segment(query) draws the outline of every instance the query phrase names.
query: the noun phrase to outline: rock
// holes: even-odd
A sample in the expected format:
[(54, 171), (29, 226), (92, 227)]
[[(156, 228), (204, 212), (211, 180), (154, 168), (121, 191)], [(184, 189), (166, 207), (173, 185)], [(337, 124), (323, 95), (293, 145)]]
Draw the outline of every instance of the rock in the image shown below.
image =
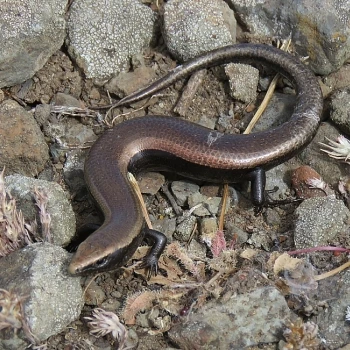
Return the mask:
[(343, 65), (340, 69), (324, 77), (323, 80), (324, 85), (328, 88), (328, 94), (333, 91), (346, 88), (350, 85), (350, 66), (348, 65)]
[(191, 182), (187, 181), (173, 181), (171, 185), (171, 189), (174, 196), (177, 202), (180, 206), (184, 206), (187, 202), (188, 198), (190, 195), (199, 191), (199, 186)]
[(47, 211), (51, 218), (50, 230), (52, 242), (57, 245), (63, 246), (68, 244), (75, 233), (75, 216), (71, 205), (67, 198), (67, 195), (58, 183), (30, 178), (19, 175), (13, 175), (5, 177), (5, 184), (6, 188), (12, 195), (16, 199), (18, 207), (21, 210), (27, 222), (36, 219), (40, 229), (40, 212), (35, 203), (34, 194), (35, 186), (46, 194), (48, 200), (47, 205)]
[(148, 173), (143, 173), (138, 175), (137, 178), (138, 183), (141, 193), (154, 195), (158, 192), (165, 182), (165, 178), (162, 174), (155, 172), (146, 172)]
[(48, 120), (50, 116), (51, 110), (51, 106), (48, 104), (40, 104), (35, 107), (34, 117), (39, 126), (42, 127)]
[(57, 93), (51, 101), (52, 104), (56, 106), (74, 107), (81, 108), (83, 107), (82, 103), (77, 99), (75, 97), (68, 94), (62, 93)]
[(54, 0), (48, 1), (44, 3), (37, 0), (24, 0), (19, 2), (15, 1), (6, 2), (2, 2), (0, 9), (0, 23), (1, 31), (0, 44), (1, 48), (0, 57), (0, 88), (6, 86), (12, 86), (21, 83), (30, 78), (44, 65), (50, 56), (62, 46), (65, 35), (65, 17), (66, 1)]
[[(208, 197), (203, 195), (198, 192), (199, 193), (194, 193), (189, 196), (188, 200), (188, 204), (191, 210), (195, 206), (200, 205), (192, 212), (197, 216), (203, 216), (214, 215), (218, 213), (220, 204), (222, 199), (221, 197)], [(228, 197), (228, 199), (228, 206), (229, 208), (229, 203), (230, 201)]]
[(203, 306), (195, 313), (190, 314), (189, 319), (186, 324), (180, 323), (171, 328), (168, 334), (171, 340), (177, 344), (182, 350), (193, 349), (241, 349), (255, 345), (278, 341), (285, 322), (289, 321), (290, 315), (290, 311), (286, 302), (283, 296), (277, 289), (270, 287), (265, 287), (246, 294), (239, 295), (224, 301), (213, 301)]
[(260, 231), (254, 231), (250, 237), (247, 241), (250, 245), (252, 245), (256, 248), (262, 248), (266, 251), (271, 251), (271, 247), (273, 247), (272, 234), (272, 232), (267, 232), (259, 230)]
[(349, 288), (350, 280), (350, 274), (349, 270), (344, 271), (341, 275), (337, 275), (318, 281), (317, 297), (316, 301), (322, 302), (327, 300), (328, 307), (320, 309), (320, 312), (311, 318), (312, 322), (317, 322), (319, 330), (318, 334), (321, 339), (325, 339), (324, 345), (326, 343), (329, 349), (340, 349), (340, 347), (350, 343), (350, 335), (348, 331), (349, 327), (349, 321), (345, 321), (348, 308), (350, 304), (350, 292)]
[(172, 55), (179, 60), (186, 61), (202, 53), (224, 46), (235, 43), (236, 39), (236, 22), (233, 11), (228, 7), (226, 3), (220, 0), (203, 0), (199, 2), (195, 0), (181, 1), (183, 0), (170, 0), (164, 4), (164, 21), (163, 34), (167, 47)]
[(18, 173), (29, 176), (38, 174), (44, 167), (49, 158), (48, 147), (38, 125), (31, 114), (25, 110), (14, 101), (10, 100), (5, 100), (0, 106), (0, 145), (1, 153), (0, 168), (6, 167), (6, 173)]
[(204, 115), (203, 114), (200, 118), (200, 121), (199, 119), (198, 124), (210, 129), (214, 129), (215, 128), (215, 124), (216, 122), (215, 118), (210, 118)]
[(194, 228), (196, 221), (196, 217), (194, 216), (190, 216), (188, 217), (184, 217), (178, 218), (178, 221), (182, 221), (176, 226), (176, 230), (173, 237), (181, 242), (188, 242)]
[(224, 229), (226, 240), (229, 242), (233, 240), (234, 240), (235, 244), (239, 244), (238, 245), (245, 243), (248, 239), (248, 233), (245, 231), (244, 231), (238, 227), (233, 223), (232, 222), (228, 222), (225, 226), (225, 231)]
[(295, 160), (291, 160), (281, 164), (277, 166), (266, 172), (266, 190), (270, 191), (267, 196), (273, 200), (279, 200), (285, 197), (290, 194), (290, 188), (289, 181), (291, 169), (295, 167)]
[[(68, 275), (67, 268), (71, 255), (61, 248), (47, 243), (35, 243), (11, 254), (1, 259), (0, 280), (0, 288), (10, 291), (18, 296), (23, 298), (23, 304), (24, 316), (29, 327), (34, 336), (40, 341), (44, 341), (50, 336), (58, 333), (66, 328), (66, 326), (78, 317), (81, 311), (83, 304), (81, 287), (79, 278), (75, 278)], [(5, 349), (17, 350), (19, 347), (3, 347), (6, 343), (6, 339), (12, 338), (12, 342), (16, 338), (11, 329), (1, 330), (0, 343), (0, 348)], [(17, 335), (20, 338), (25, 339), (21, 330)]]
[(211, 246), (212, 240), (216, 235), (218, 231), (218, 226), (217, 219), (215, 218), (202, 218), (200, 221), (200, 228), (201, 240), (206, 243), (209, 247)]
[(270, 102), (267, 107), (262, 116), (256, 124), (253, 129), (253, 133), (256, 132), (270, 129), (278, 126), (289, 120), (293, 112), (294, 107), (296, 102), (295, 96), (291, 95), (283, 94), (275, 92), (272, 97)]
[(69, 187), (71, 193), (74, 193), (74, 200), (79, 201), (79, 202), (88, 199), (89, 194), (84, 177), (84, 166), (85, 158), (87, 153), (85, 150), (78, 149), (74, 150), (66, 152), (66, 159), (63, 170), (64, 177), (65, 181)]
[(342, 201), (336, 199), (332, 196), (326, 197), (317, 197), (304, 200), (295, 211), (296, 218), (295, 223), (294, 237), (295, 245), (297, 249), (327, 245), (330, 240), (334, 239), (337, 235), (346, 231), (350, 221), (350, 211), (347, 209)]
[(167, 238), (167, 242), (169, 243), (172, 241), (172, 237), (175, 231), (176, 227), (176, 218), (166, 218), (166, 217), (163, 219), (159, 219), (152, 222), (153, 228), (158, 231), (164, 234)]
[(58, 122), (55, 117), (52, 117), (50, 122), (44, 124), (43, 129), (45, 136), (49, 137), (57, 143), (60, 148), (63, 148), (64, 153), (67, 151), (66, 148), (73, 148), (81, 146), (91, 145), (97, 138), (95, 134), (90, 127), (84, 125), (77, 120), (73, 118), (64, 118)]
[(103, 6), (98, 2), (91, 0), (75, 1), (71, 4), (68, 21), (68, 40), (67, 38), (68, 51), (77, 63), (84, 71), (88, 78), (93, 78), (100, 82), (105, 82), (111, 78), (117, 73), (128, 68), (130, 58), (135, 55), (140, 55), (145, 47), (149, 45), (152, 39), (156, 17), (155, 13), (149, 8), (141, 3), (137, 0), (111, 0)]
[(307, 148), (298, 155), (298, 158), (301, 159), (302, 163), (307, 164), (320, 174), (323, 180), (327, 183), (332, 185), (338, 182), (341, 177), (347, 177), (350, 171), (350, 165), (331, 158), (319, 149), (324, 148), (319, 144), (320, 142), (327, 143), (327, 139), (326, 138), (334, 140), (339, 136), (339, 131), (335, 127), (328, 123), (322, 123), (319, 128), (314, 138)]
[(122, 97), (126, 96), (137, 90), (150, 84), (156, 77), (155, 71), (150, 67), (142, 66), (137, 68), (131, 72), (121, 72), (118, 76), (113, 78), (105, 85), (105, 89), (112, 93)]
[(305, 199), (315, 197), (324, 197), (327, 195), (325, 191), (310, 185), (308, 182), (313, 179), (321, 180), (321, 176), (313, 169), (310, 167), (305, 165), (295, 169), (292, 175), (292, 186), (296, 192), (297, 197)]
[(350, 88), (347, 89), (339, 90), (331, 96), (330, 113), (330, 117), (333, 123), (343, 132), (348, 135), (350, 135)]
[(225, 66), (225, 71), (228, 77), (229, 77), (229, 81), (232, 97), (246, 103), (250, 103), (255, 101), (257, 97), (257, 88), (259, 80), (259, 70), (249, 65), (241, 64), (237, 64), (231, 63)]
[(201, 186), (200, 191), (201, 194), (206, 196), (209, 197), (219, 197), (219, 196), (221, 193), (220, 189), (221, 191), (222, 186), (216, 185), (203, 185), (205, 186)]
[(294, 1), (296, 0), (289, 0), (281, 2), (280, 0), (264, 1), (255, 1), (229, 0), (228, 3), (235, 11), (241, 22), (251, 33), (250, 37), (257, 41), (272, 37), (287, 38), (291, 35), (292, 42), (298, 54), (302, 56), (309, 56), (308, 61), (311, 69), (320, 74), (325, 75), (340, 68), (349, 56), (350, 54), (349, 40), (350, 28), (348, 24), (350, 16), (350, 7), (348, 1), (330, 0), (326, 2), (319, 0), (312, 1), (306, 0)]

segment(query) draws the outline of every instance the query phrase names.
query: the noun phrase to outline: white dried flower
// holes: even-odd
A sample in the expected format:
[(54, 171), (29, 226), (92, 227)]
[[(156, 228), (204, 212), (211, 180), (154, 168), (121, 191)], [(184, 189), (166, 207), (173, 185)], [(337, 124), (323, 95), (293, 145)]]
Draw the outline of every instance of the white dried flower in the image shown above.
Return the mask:
[(118, 340), (119, 344), (119, 348), (122, 349), (126, 339), (127, 331), (124, 325), (120, 322), (118, 317), (115, 313), (104, 310), (100, 308), (95, 308), (92, 312), (92, 317), (85, 317), (85, 319), (89, 321), (88, 325), (90, 328), (90, 333), (96, 337), (102, 337), (108, 334), (108, 333), (112, 333), (113, 337)]
[(350, 306), (348, 306), (346, 312), (345, 320), (348, 321), (350, 321)]
[(310, 178), (305, 181), (305, 183), (311, 188), (312, 188), (324, 190), (327, 188), (327, 184), (321, 179), (315, 178)]
[(320, 142), (321, 145), (328, 148), (329, 149), (322, 149), (320, 150), (326, 153), (331, 157), (336, 159), (343, 160), (347, 163), (350, 164), (349, 160), (350, 156), (350, 142), (344, 136), (340, 135), (339, 135), (336, 141), (331, 140), (327, 138), (326, 138), (329, 143), (329, 144), (322, 143)]

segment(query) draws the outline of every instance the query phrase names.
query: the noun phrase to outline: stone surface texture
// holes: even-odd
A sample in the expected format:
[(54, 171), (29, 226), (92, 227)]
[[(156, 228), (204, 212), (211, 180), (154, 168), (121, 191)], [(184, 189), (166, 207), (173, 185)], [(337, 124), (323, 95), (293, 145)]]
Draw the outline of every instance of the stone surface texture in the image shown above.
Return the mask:
[(91, 0), (79, 0), (73, 2), (70, 9), (68, 23), (68, 37), (67, 41), (69, 53), (83, 70), (88, 78), (94, 78), (99, 81), (106, 81), (121, 71), (128, 68), (130, 58), (135, 55), (141, 55), (144, 48), (148, 46), (152, 40), (156, 15), (150, 8), (142, 4), (137, 0), (107, 0), (102, 3)]
[(30, 78), (44, 65), (51, 55), (61, 47), (64, 41), (65, 33), (65, 11), (68, 1), (54, 0), (47, 1), (33, 0), (0, 0), (0, 26), (1, 30), (0, 41), (0, 87), (11, 86), (21, 83)]

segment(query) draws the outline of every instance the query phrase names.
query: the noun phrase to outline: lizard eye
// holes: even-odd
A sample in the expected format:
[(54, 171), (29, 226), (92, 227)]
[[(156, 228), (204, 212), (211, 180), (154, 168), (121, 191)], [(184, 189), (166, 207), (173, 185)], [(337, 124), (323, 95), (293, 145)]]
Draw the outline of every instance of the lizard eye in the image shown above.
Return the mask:
[(102, 258), (98, 260), (94, 263), (95, 268), (96, 267), (99, 267), (100, 268), (104, 266), (108, 263), (108, 259), (106, 258)]

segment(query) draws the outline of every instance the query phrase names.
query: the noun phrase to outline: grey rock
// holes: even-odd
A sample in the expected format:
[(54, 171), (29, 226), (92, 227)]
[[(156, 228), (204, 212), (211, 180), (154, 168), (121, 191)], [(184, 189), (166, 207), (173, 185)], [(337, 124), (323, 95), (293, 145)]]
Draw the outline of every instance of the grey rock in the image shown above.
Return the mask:
[(112, 93), (122, 97), (126, 96), (137, 90), (150, 84), (154, 80), (156, 79), (156, 74), (154, 69), (150, 67), (143, 66), (135, 68), (133, 72), (121, 72), (117, 77), (113, 77), (109, 82), (105, 84), (105, 89)]
[(350, 171), (350, 165), (331, 158), (319, 149), (324, 148), (318, 143), (320, 142), (327, 143), (326, 137), (327, 138), (334, 140), (339, 136), (339, 131), (335, 127), (328, 123), (322, 123), (319, 128), (314, 138), (307, 148), (298, 155), (298, 157), (303, 163), (308, 165), (317, 171), (325, 182), (332, 185), (337, 183), (341, 177), (347, 177)]
[(202, 115), (199, 120), (198, 123), (198, 124), (208, 128), (210, 129), (214, 129), (215, 128), (215, 124), (216, 122), (215, 118), (210, 118), (205, 115)]
[(267, 224), (273, 227), (279, 227), (281, 223), (281, 217), (278, 212), (275, 208), (266, 208), (266, 209), (263, 214), (264, 216), (264, 218)]
[(176, 230), (174, 234), (175, 239), (176, 239), (182, 242), (188, 242), (189, 239), (194, 228), (196, 221), (196, 217), (194, 216), (187, 216), (189, 217), (184, 217), (178, 218), (178, 221), (182, 221), (176, 226)]
[(44, 122), (45, 124), (49, 118), (51, 111), (51, 106), (48, 104), (40, 104), (35, 107), (34, 117), (39, 126), (43, 126)]
[(67, 41), (69, 53), (83, 70), (88, 78), (94, 78), (101, 82), (105, 82), (121, 71), (128, 68), (130, 58), (135, 55), (141, 55), (144, 48), (148, 46), (152, 39), (156, 17), (155, 13), (148, 7), (135, 0), (110, 0), (101, 7), (101, 3), (91, 0), (73, 1), (70, 9), (68, 23), (68, 37)]
[(82, 108), (82, 104), (79, 100), (72, 96), (71, 95), (59, 92), (60, 93), (55, 94), (54, 98), (51, 101), (52, 104), (56, 106), (60, 106), (73, 107)]
[(259, 80), (259, 70), (249, 65), (231, 63), (225, 66), (225, 71), (228, 77), (229, 77), (229, 81), (232, 97), (246, 103), (254, 102), (257, 97), (257, 88)]
[[(58, 333), (65, 329), (67, 325), (77, 318), (81, 311), (83, 304), (81, 287), (79, 278), (73, 278), (68, 275), (67, 268), (71, 255), (61, 248), (47, 243), (37, 243), (12, 253), (1, 259), (0, 280), (0, 288), (8, 290), (20, 297), (23, 297), (24, 316), (31, 331), (39, 341), (43, 341), (50, 336)], [(9, 338), (5, 334), (1, 334), (0, 339), (0, 348), (4, 349), (17, 349), (19, 348), (4, 347), (3, 339)], [(17, 335), (23, 339), (22, 331)]]
[(256, 248), (261, 248), (265, 250), (266, 251), (270, 251), (272, 246), (273, 246), (272, 237), (272, 232), (256, 231), (257, 232), (253, 232), (249, 239), (246, 241), (251, 245), (252, 245)]
[(74, 199), (77, 201), (82, 201), (87, 199), (89, 194), (84, 177), (84, 165), (86, 154), (86, 150), (77, 149), (66, 152), (66, 159), (63, 170), (64, 177), (65, 181), (69, 187), (71, 193), (74, 193)]
[(46, 193), (48, 199), (47, 206), (47, 211), (50, 215), (51, 219), (50, 229), (52, 242), (57, 245), (67, 245), (75, 233), (75, 215), (66, 194), (58, 183), (45, 181), (18, 175), (12, 175), (5, 178), (5, 185), (7, 189), (17, 201), (18, 207), (22, 212), (26, 221), (33, 221), (35, 218), (40, 226), (39, 210), (35, 204), (34, 195), (34, 188), (36, 187)]
[(166, 218), (166, 217), (163, 219), (154, 220), (152, 223), (154, 229), (159, 231), (160, 232), (161, 232), (167, 237), (168, 243), (172, 241), (172, 237), (175, 231), (176, 227), (176, 218)]
[(48, 147), (41, 131), (31, 114), (12, 100), (5, 100), (0, 106), (0, 148), (1, 152), (0, 165), (1, 170), (5, 165), (7, 173), (19, 173), (25, 175), (35, 175), (42, 171), (46, 163), (49, 159)]
[(0, 55), (0, 88), (6, 86), (12, 86), (21, 83), (30, 78), (44, 65), (50, 56), (62, 46), (65, 35), (65, 11), (68, 1), (54, 0), (43, 2), (39, 0), (24, 0), (22, 1), (2, 1), (0, 8), (0, 25), (1, 29), (0, 44), (1, 48)]
[(348, 321), (345, 321), (345, 316), (348, 312), (346, 311), (350, 304), (350, 273), (348, 270), (340, 275), (333, 276), (333, 277), (321, 280), (318, 282), (317, 299), (322, 302), (326, 299), (329, 306), (327, 309), (323, 309), (317, 316), (312, 317), (312, 320), (318, 324), (319, 328), (319, 335), (327, 345), (329, 349), (339, 349), (340, 347), (350, 343), (350, 335), (348, 331)]
[(249, 346), (278, 341), (280, 339), (279, 334), (290, 317), (290, 311), (286, 302), (283, 296), (277, 289), (270, 287), (260, 288), (252, 292), (236, 296), (225, 301), (216, 301), (210, 302), (204, 306), (196, 313), (190, 314), (188, 322), (175, 325), (169, 332), (170, 339), (176, 343), (180, 348), (185, 350), (190, 349), (243, 349)]
[(191, 210), (195, 206), (200, 205), (193, 212), (193, 214), (197, 216), (201, 216), (214, 215), (218, 213), (219, 207), (220, 204), (222, 199), (219, 197), (208, 197), (204, 195), (203, 195), (198, 192), (199, 193), (194, 193), (189, 196), (188, 200), (188, 204)]
[(216, 236), (218, 229), (218, 223), (216, 218), (204, 218), (200, 219), (200, 228), (201, 240), (205, 242), (209, 245), (211, 244), (212, 239)]
[(92, 142), (96, 140), (96, 136), (90, 127), (84, 125), (77, 120), (70, 118), (66, 118), (57, 123), (54, 119), (49, 123), (45, 123), (43, 130), (46, 136), (56, 141), (56, 142), (61, 148), (62, 146), (65, 153), (67, 148), (72, 148), (82, 146), (91, 145)]
[(138, 183), (141, 193), (154, 195), (158, 192), (165, 182), (165, 178), (162, 174), (155, 172), (149, 172), (145, 173), (142, 173), (137, 176), (137, 179)]
[(326, 197), (316, 197), (304, 200), (295, 211), (296, 218), (295, 222), (294, 239), (296, 248), (299, 249), (311, 247), (327, 245), (329, 241), (335, 238), (339, 234), (346, 230), (350, 221), (350, 212), (346, 207), (342, 201), (336, 199), (332, 196)]
[(256, 124), (253, 129), (253, 133), (273, 128), (278, 126), (289, 120), (293, 112), (294, 107), (296, 102), (295, 96), (275, 92), (271, 99), (271, 100), (267, 107), (262, 116)]
[(191, 182), (187, 181), (173, 181), (171, 185), (171, 189), (176, 201), (180, 206), (184, 206), (187, 202), (189, 196), (194, 193), (199, 192), (199, 186)]
[(327, 76), (323, 77), (323, 79), (322, 80), (326, 87), (326, 95), (324, 92), (324, 97), (332, 91), (333, 91), (346, 88), (350, 86), (350, 66), (348, 65), (343, 65), (339, 70), (332, 73)]
[(330, 106), (331, 108), (330, 113), (330, 117), (334, 124), (343, 132), (348, 135), (350, 135), (350, 88), (346, 89), (340, 90), (331, 96), (331, 102)]
[(217, 121), (218, 130), (222, 132), (224, 132), (228, 133), (232, 132), (234, 116), (230, 114), (229, 115), (221, 114)]
[(209, 51), (213, 49), (235, 43), (236, 39), (236, 21), (233, 12), (226, 3), (220, 0), (203, 0), (199, 2), (195, 0), (169, 0), (164, 7), (164, 20), (163, 35), (167, 46), (171, 54), (179, 60), (185, 61), (198, 55), (201, 53)]
[(302, 56), (309, 56), (310, 67), (316, 72), (320, 74), (327, 74), (340, 68), (350, 55), (350, 26), (348, 25), (350, 16), (350, 3), (346, 0), (330, 0), (326, 2), (322, 0), (308, 1), (310, 0), (291, 0), (283, 1), (277, 0), (265, 1), (229, 0), (229, 4), (234, 8), (236, 14), (244, 25), (251, 33), (256, 40), (273, 37), (284, 38), (288, 38), (291, 33), (293, 43), (298, 54)]
[(294, 159), (281, 164), (277, 166), (266, 172), (266, 190), (272, 190), (268, 194), (269, 198), (275, 200), (279, 200), (286, 197), (290, 192), (290, 174), (292, 169), (295, 168), (296, 163)]
[(233, 241), (237, 244), (242, 244), (248, 241), (248, 233), (245, 231), (244, 231), (238, 227), (233, 223), (232, 222), (228, 222), (225, 226), (225, 236), (228, 242), (229, 241), (235, 240)]

